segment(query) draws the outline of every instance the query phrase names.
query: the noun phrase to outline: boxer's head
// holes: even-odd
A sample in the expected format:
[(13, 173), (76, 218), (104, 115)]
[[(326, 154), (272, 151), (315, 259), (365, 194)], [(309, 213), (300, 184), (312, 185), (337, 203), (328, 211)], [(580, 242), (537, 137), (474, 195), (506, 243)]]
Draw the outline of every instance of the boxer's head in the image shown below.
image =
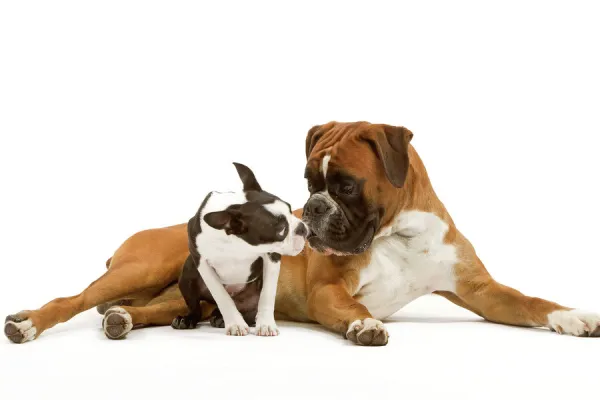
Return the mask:
[(371, 124), (366, 122), (346, 123), (331, 122), (327, 124), (313, 127), (308, 133), (306, 141), (307, 164), (305, 174), (307, 180), (310, 197), (304, 207), (303, 219), (310, 228), (309, 243), (312, 248), (325, 253), (344, 254), (358, 254), (366, 250), (381, 227), (391, 221), (398, 211), (401, 193), (409, 168), (408, 149), (412, 134), (407, 128), (380, 124)]

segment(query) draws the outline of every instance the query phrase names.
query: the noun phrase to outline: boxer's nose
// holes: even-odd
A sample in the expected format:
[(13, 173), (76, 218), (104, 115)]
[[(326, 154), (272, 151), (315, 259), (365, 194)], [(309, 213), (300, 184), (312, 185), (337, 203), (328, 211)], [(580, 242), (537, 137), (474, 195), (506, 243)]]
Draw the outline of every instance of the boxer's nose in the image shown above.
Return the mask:
[(297, 226), (294, 232), (295, 234), (304, 238), (308, 235), (308, 230), (306, 226), (303, 222), (300, 222)]
[(315, 216), (319, 216), (325, 214), (330, 208), (326, 201), (318, 198), (314, 199), (310, 199), (307, 205), (307, 210), (310, 215)]

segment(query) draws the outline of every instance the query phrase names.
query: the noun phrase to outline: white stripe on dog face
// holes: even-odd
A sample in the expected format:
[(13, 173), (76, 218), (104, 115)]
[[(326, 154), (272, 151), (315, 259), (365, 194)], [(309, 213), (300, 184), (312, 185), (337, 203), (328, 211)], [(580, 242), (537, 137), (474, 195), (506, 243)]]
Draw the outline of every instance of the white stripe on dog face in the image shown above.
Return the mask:
[(332, 155), (328, 154), (326, 155), (325, 155), (322, 161), (322, 168), (323, 177), (326, 178), (328, 167), (329, 162), (331, 158), (331, 156)]
[(267, 204), (264, 205), (264, 208), (272, 214), (276, 216), (281, 215), (285, 215), (283, 216), (289, 217), (291, 213), (289, 208), (287, 204), (282, 201), (278, 200), (275, 200), (275, 202)]

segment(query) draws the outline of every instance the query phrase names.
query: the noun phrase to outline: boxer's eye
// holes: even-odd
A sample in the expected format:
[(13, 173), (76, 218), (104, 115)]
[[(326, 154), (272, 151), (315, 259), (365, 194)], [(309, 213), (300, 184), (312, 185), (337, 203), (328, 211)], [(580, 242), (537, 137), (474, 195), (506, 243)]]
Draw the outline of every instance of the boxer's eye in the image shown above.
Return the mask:
[(345, 183), (340, 186), (340, 193), (347, 195), (352, 195), (354, 192), (355, 188), (355, 184), (350, 182), (346, 183)]

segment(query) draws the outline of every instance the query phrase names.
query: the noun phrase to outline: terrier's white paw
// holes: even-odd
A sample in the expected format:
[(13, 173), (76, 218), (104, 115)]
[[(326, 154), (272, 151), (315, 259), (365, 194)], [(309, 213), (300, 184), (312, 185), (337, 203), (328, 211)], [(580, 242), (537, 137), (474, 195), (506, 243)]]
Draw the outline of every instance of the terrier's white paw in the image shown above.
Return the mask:
[(105, 313), (103, 320), (103, 329), (106, 336), (110, 339), (122, 339), (131, 331), (133, 327), (131, 315), (123, 308), (117, 306), (109, 308)]
[(600, 337), (600, 315), (595, 313), (586, 312), (581, 310), (562, 310), (558, 311), (554, 311), (548, 315), (548, 328), (561, 334), (567, 334), (575, 336), (592, 337)]
[(275, 336), (279, 335), (279, 331), (276, 324), (274, 319), (257, 319), (256, 324), (256, 336)]
[(380, 321), (372, 318), (366, 318), (363, 320), (356, 320), (350, 324), (346, 333), (346, 338), (359, 345), (372, 346), (383, 346), (387, 344), (389, 336), (384, 324)]
[(232, 336), (244, 336), (248, 335), (249, 331), (249, 327), (242, 318), (240, 321), (237, 321), (231, 324), (225, 323), (225, 326), (226, 334)]
[(4, 331), (6, 337), (14, 343), (21, 344), (35, 339), (37, 331), (36, 327), (33, 324), (32, 320), (19, 313), (17, 314), (7, 316), (5, 320)]

